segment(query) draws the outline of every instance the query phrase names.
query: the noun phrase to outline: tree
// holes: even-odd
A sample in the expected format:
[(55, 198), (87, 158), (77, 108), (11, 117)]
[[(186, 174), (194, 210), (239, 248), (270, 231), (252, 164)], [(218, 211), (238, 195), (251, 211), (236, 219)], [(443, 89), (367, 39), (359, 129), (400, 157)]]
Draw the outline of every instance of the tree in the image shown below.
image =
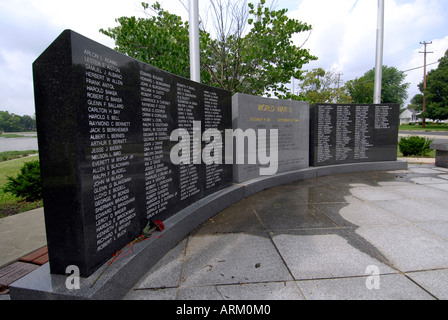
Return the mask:
[(8, 132), (12, 132), (31, 131), (36, 129), (36, 123), (35, 118), (27, 115), (22, 116), (16, 115), (12, 113), (11, 114), (7, 111), (0, 111), (0, 131)]
[(321, 68), (317, 68), (306, 73), (299, 85), (300, 91), (300, 95), (303, 100), (308, 101), (312, 104), (317, 103), (332, 103), (336, 102), (347, 103), (351, 103), (351, 97), (347, 93), (345, 87), (338, 87), (338, 79), (334, 71), (326, 71)]
[(147, 3), (141, 3), (145, 12), (150, 8), (155, 14), (153, 17), (148, 14), (148, 18), (122, 17), (115, 19), (120, 25), (114, 28), (100, 29), (100, 32), (110, 37), (115, 40), (116, 50), (129, 56), (157, 67), (184, 77), (189, 77), (189, 38), (188, 23), (184, 23), (180, 17), (170, 13), (161, 8), (160, 3), (156, 3), (150, 7)]
[[(400, 71), (394, 67), (383, 66), (382, 86), (381, 95), (381, 103), (396, 103), (402, 105), (406, 100), (408, 96), (407, 91), (409, 87), (409, 83), (404, 83), (405, 77), (406, 77), (404, 72)], [(354, 103), (373, 103), (373, 99), (375, 75), (375, 67), (364, 74), (362, 77), (351, 80), (346, 83), (346, 87)]]
[(363, 75), (363, 77), (354, 79), (346, 82), (345, 87), (349, 94), (352, 99), (353, 103), (373, 103), (374, 83), (368, 80), (367, 81)]
[(416, 111), (422, 111), (423, 109), (423, 95), (421, 94), (416, 94), (411, 100), (409, 106), (408, 104), (408, 109), (412, 109)]
[(20, 120), (20, 124), (22, 129), (22, 131), (32, 131), (36, 130), (36, 122), (35, 118), (28, 115), (23, 115)]
[(244, 46), (240, 52), (241, 68), (239, 74), (235, 74), (236, 82), (234, 86), (227, 89), (233, 92), (242, 92), (257, 95), (265, 93), (269, 96), (272, 94), (280, 98), (290, 98), (290, 90), (284, 85), (290, 83), (291, 77), (300, 79), (302, 75), (301, 68), (312, 60), (318, 59), (311, 55), (308, 50), (295, 46), (291, 40), (292, 35), (298, 33), (311, 30), (311, 26), (297, 20), (286, 17), (287, 9), (274, 10), (264, 7), (265, 1), (261, 0), (257, 9), (251, 4), (249, 4), (251, 18), (247, 22), (253, 26), (248, 34), (243, 39)]
[(423, 82), (419, 84), (419, 88), (422, 93), (424, 92), (426, 97), (426, 111), (421, 115), (428, 119), (438, 120), (443, 120), (448, 119), (448, 49), (444, 56), (440, 59), (438, 68), (430, 71), (427, 76), (427, 86), (426, 90), (423, 90)]
[[(237, 2), (229, 0), (210, 0), (215, 30), (215, 37), (205, 30), (203, 22), (200, 33), (201, 69), (201, 83), (229, 90), (233, 93), (238, 92), (257, 95), (264, 94), (285, 98), (292, 97), (286, 85), (290, 82), (291, 77), (300, 78), (302, 74), (300, 70), (304, 64), (317, 59), (306, 50), (296, 46), (290, 40), (293, 34), (311, 30), (311, 26), (297, 20), (288, 18), (286, 9), (273, 10), (265, 6), (265, 0), (261, 0), (258, 7), (245, 1)], [(154, 15), (148, 14), (148, 18), (122, 17), (115, 20), (121, 24), (117, 27), (99, 31), (115, 40), (117, 50), (139, 60), (184, 77), (189, 77), (189, 39), (188, 24), (179, 17), (166, 11), (157, 2), (153, 5), (142, 4), (145, 11), (151, 9)]]
[(11, 115), (8, 111), (0, 111), (0, 130), (2, 130), (5, 132), (15, 132), (22, 131), (22, 128), (20, 124), (21, 117), (12, 113)]

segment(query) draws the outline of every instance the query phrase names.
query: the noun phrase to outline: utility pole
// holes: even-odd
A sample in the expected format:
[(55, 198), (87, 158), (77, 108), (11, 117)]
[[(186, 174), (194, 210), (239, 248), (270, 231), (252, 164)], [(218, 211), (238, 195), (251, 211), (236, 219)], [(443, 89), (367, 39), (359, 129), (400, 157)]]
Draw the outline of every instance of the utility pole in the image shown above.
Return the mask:
[(378, 0), (378, 7), (377, 30), (376, 56), (375, 79), (374, 93), (373, 102), (377, 104), (381, 103), (382, 76), (383, 52), (384, 25), (384, 0)]
[[(426, 88), (426, 57), (428, 53), (434, 53), (432, 52), (427, 52), (427, 46), (428, 44), (432, 44), (432, 41), (430, 42), (429, 42), (424, 41), (419, 43), (424, 45), (424, 52), (418, 52), (420, 53), (424, 53), (424, 80), (423, 99), (423, 112), (427, 111), (426, 110), (426, 96), (425, 92)], [(422, 120), (422, 128), (425, 128), (425, 118), (423, 115)]]

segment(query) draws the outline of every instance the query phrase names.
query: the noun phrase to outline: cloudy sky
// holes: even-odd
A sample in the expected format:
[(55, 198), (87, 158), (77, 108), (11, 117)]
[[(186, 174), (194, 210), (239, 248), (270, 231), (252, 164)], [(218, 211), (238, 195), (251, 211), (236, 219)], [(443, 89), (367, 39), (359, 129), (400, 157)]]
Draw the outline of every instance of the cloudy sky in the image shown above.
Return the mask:
[[(83, 35), (112, 48), (114, 44), (112, 40), (99, 32), (100, 28), (115, 27), (115, 18), (122, 16), (130, 16), (145, 17), (138, 0), (0, 0), (0, 110), (4, 110), (20, 115), (34, 115), (34, 107), (32, 72), (32, 63), (64, 29), (71, 29)], [(312, 54), (318, 56), (319, 60), (307, 65), (305, 69), (321, 67), (327, 70), (331, 69), (342, 74), (341, 78), (344, 82), (361, 76), (367, 71), (375, 66), (375, 55), (378, 0), (277, 0), (277, 9), (287, 8), (290, 17), (304, 21), (313, 26), (313, 31), (294, 38), (295, 43), (310, 49)], [(448, 0), (385, 0), (384, 64), (407, 72), (407, 82), (412, 83), (409, 92), (409, 100), (418, 92), (417, 85), (423, 77), (423, 54), (419, 53), (423, 48), (422, 41), (433, 42), (428, 47), (428, 51), (434, 52), (427, 56), (428, 70), (436, 68), (438, 59), (443, 56), (448, 47)], [(178, 0), (160, 0), (161, 5), (170, 11), (188, 19), (188, 13)], [(210, 1), (198, 0), (202, 7)]]

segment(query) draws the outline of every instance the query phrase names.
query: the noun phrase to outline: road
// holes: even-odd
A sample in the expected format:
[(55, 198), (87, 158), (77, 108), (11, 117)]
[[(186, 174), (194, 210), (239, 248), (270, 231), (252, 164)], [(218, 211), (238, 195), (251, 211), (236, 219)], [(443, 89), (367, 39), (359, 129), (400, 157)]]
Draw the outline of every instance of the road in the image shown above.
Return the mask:
[(448, 131), (433, 131), (429, 132), (421, 131), (399, 131), (399, 136), (402, 137), (407, 136), (416, 135), (429, 138), (434, 139), (434, 143), (448, 143)]

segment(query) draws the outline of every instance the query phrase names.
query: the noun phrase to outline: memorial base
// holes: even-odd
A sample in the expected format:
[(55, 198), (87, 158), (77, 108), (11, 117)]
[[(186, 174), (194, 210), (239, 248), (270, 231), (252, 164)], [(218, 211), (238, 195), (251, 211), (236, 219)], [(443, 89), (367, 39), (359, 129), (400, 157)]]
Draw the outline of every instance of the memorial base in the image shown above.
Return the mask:
[(435, 166), (440, 167), (448, 168), (448, 151), (440, 150), (436, 150)]
[(153, 235), (160, 235), (161, 237), (147, 240), (133, 245), (133, 252), (122, 258), (115, 261), (102, 273), (107, 264), (100, 268), (88, 278), (80, 278), (80, 289), (67, 289), (66, 282), (69, 276), (51, 274), (48, 263), (30, 273), (16, 282), (10, 285), (11, 300), (44, 300), (49, 299), (72, 300), (105, 300), (122, 299), (126, 294), (161, 258), (173, 248), (189, 233), (197, 227), (227, 207), (257, 192), (280, 185), (296, 181), (330, 175), (371, 171), (380, 171), (403, 170), (407, 169), (407, 162), (399, 161), (387, 161), (385, 162), (377, 162), (335, 165), (323, 167), (314, 167), (258, 178), (238, 184), (204, 198), (164, 221), (165, 227), (164, 231)]
[(435, 163), (436, 167), (443, 167), (448, 168), (448, 144), (446, 143), (431, 143), (430, 148), (436, 150)]

